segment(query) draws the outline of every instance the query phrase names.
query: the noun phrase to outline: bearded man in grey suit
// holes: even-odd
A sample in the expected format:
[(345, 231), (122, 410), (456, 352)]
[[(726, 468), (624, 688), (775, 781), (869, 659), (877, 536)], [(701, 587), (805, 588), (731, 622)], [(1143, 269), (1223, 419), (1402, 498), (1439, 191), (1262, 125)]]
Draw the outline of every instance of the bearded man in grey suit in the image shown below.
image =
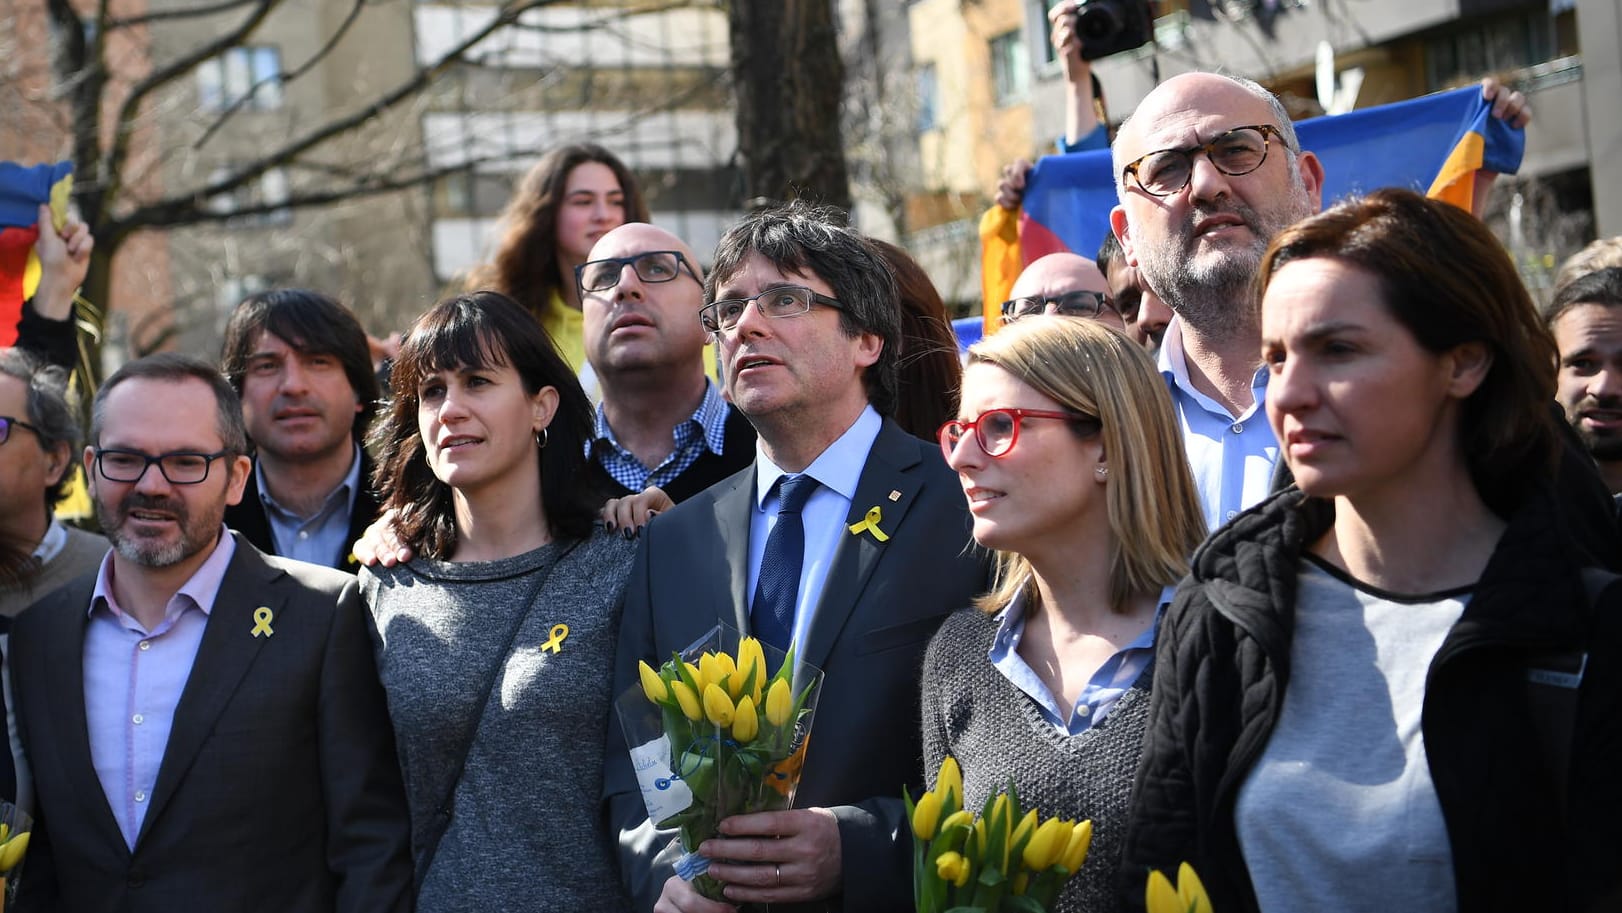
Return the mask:
[(114, 548), (99, 567), (26, 610), (14, 626), (14, 686), (23, 746), (35, 770), (37, 820), (19, 902), (31, 908), (82, 911), (252, 910), (303, 911), (409, 911), (411, 884), (407, 811), (389, 723), (354, 578), (337, 571), (264, 555), (223, 526), (224, 507), (240, 498), (250, 470), (242, 414), (234, 392), (212, 366), (193, 357), (161, 355), (128, 363), (105, 382), (94, 403), (92, 435), (83, 459), (100, 522)]
[[(966, 501), (938, 446), (913, 438), (887, 417), (896, 395), (900, 316), (896, 285), (878, 252), (832, 212), (799, 205), (752, 214), (721, 239), (707, 284), (702, 320), (719, 345), (727, 396), (759, 433), (755, 464), (663, 514), (648, 526), (627, 589), (615, 674), (620, 691), (637, 682), (636, 662), (657, 664), (722, 621), (782, 647), (792, 640), (800, 658), (826, 673), (794, 810), (727, 818), (720, 838), (698, 847), (732, 902), (804, 905), (806, 909), (891, 910), (910, 906), (910, 875), (900, 794), (921, 783), (918, 675), (922, 651), (943, 618), (985, 588), (987, 562), (971, 551)], [(618, 725), (611, 726), (604, 794), (611, 822), (619, 834), (623, 878), (639, 909), (718, 913), (733, 907), (705, 899), (671, 871), (662, 834), (649, 821)]]

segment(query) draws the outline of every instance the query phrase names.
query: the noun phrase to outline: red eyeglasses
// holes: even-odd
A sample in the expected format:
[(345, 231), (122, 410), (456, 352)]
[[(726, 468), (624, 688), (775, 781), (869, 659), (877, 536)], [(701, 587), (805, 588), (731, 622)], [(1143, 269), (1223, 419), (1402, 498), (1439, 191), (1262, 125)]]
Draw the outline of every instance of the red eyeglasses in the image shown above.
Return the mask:
[(1060, 411), (1011, 408), (1000, 408), (985, 411), (972, 421), (948, 421), (939, 428), (938, 435), (945, 457), (949, 460), (963, 437), (972, 430), (977, 444), (984, 453), (993, 458), (999, 458), (1010, 452), (1017, 443), (1021, 421), (1030, 418), (1051, 419), (1092, 425), (1095, 432), (1100, 425), (1095, 417)]

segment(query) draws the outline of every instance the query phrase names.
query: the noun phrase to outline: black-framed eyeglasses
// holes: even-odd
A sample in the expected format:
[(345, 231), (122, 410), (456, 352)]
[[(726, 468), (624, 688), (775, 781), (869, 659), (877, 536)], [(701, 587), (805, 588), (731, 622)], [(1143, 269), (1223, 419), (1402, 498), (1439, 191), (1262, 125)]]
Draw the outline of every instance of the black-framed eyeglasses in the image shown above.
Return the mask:
[(1100, 426), (1097, 418), (1078, 413), (1014, 408), (999, 408), (985, 411), (971, 421), (952, 420), (943, 424), (937, 433), (943, 452), (949, 461), (963, 437), (972, 431), (979, 447), (988, 457), (999, 458), (1008, 454), (1017, 443), (1021, 422), (1029, 418), (1051, 419), (1091, 425), (1091, 431), (1096, 431)]
[(139, 451), (107, 448), (94, 450), (94, 455), (98, 472), (109, 481), (131, 483), (139, 482), (153, 464), (157, 464), (162, 475), (170, 483), (176, 485), (198, 484), (206, 480), (213, 460), (236, 455), (233, 450), (222, 450), (212, 453), (204, 453), (177, 451), (154, 456)]
[(574, 268), (579, 289), (586, 292), (598, 292), (611, 290), (618, 285), (625, 266), (630, 264), (640, 280), (649, 283), (660, 283), (674, 280), (681, 272), (681, 268), (685, 263), (688, 274), (698, 281), (697, 275), (683, 254), (677, 251), (649, 251), (626, 257), (606, 258), (589, 261)]
[(1024, 317), (1045, 313), (1049, 313), (1093, 319), (1099, 317), (1105, 310), (1116, 311), (1107, 293), (1082, 290), (1069, 292), (1056, 297), (1030, 296), (1015, 298), (1003, 302), (1001, 308), (1003, 323), (1011, 323)]
[(1129, 174), (1145, 192), (1157, 196), (1168, 196), (1181, 191), (1191, 180), (1195, 156), (1204, 153), (1216, 169), (1225, 175), (1240, 176), (1256, 171), (1266, 160), (1269, 148), (1269, 137), (1279, 138), (1286, 149), (1290, 149), (1280, 129), (1270, 124), (1242, 126), (1229, 130), (1206, 143), (1179, 149), (1168, 149), (1151, 152), (1126, 165), (1122, 173), (1123, 184)]
[(42, 437), (40, 430), (37, 426), (10, 416), (0, 416), (0, 444), (4, 444), (9, 440), (12, 427), (19, 427), (33, 432), (38, 437)]
[(843, 311), (843, 306), (839, 301), (802, 286), (784, 286), (766, 290), (753, 297), (717, 300), (701, 308), (699, 316), (704, 329), (711, 334), (734, 328), (751, 302), (763, 316), (770, 318), (787, 318), (796, 317), (809, 312), (815, 303)]

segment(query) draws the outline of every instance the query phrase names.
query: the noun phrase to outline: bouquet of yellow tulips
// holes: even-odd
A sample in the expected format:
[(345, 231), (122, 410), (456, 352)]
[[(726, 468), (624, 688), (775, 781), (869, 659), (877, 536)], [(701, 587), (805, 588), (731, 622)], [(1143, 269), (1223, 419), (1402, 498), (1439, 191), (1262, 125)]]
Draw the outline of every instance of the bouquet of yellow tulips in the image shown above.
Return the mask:
[(16, 891), (17, 876), (29, 844), (32, 820), (28, 815), (9, 802), (0, 801), (0, 913), (2, 913)]
[(822, 673), (794, 658), (721, 624), (703, 638), (656, 669), (644, 661), (639, 664), (640, 681), (616, 701), (650, 819), (662, 828), (678, 828), (683, 854), (674, 865), (706, 898), (721, 899), (721, 884), (705, 875), (709, 862), (694, 851), (703, 841), (717, 834), (718, 822), (731, 815), (789, 808), (800, 778)]
[(1013, 788), (987, 799), (978, 818), (963, 807), (962, 773), (955, 759), (948, 755), (942, 762), (935, 789), (922, 794), (916, 803), (903, 795), (914, 836), (914, 896), (917, 913), (944, 913), (948, 911), (1043, 913), (1050, 909), (1065, 883), (1084, 864), (1092, 836), (1092, 821), (1071, 822), (1057, 818), (1041, 819), (1037, 808), (1023, 809)]

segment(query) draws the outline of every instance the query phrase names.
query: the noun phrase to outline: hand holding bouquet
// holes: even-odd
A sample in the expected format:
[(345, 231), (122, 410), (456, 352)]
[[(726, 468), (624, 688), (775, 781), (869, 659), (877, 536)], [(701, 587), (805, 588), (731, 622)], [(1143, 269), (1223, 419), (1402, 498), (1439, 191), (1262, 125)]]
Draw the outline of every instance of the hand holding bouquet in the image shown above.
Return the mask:
[(709, 861), (693, 852), (704, 840), (718, 835), (718, 822), (733, 815), (790, 808), (803, 764), (822, 672), (780, 652), (724, 626), (717, 626), (702, 640), (655, 668), (645, 662), (639, 664), (640, 682), (616, 701), (650, 817), (661, 828), (678, 828), (684, 855), (676, 861), (676, 870), (709, 899), (722, 899), (722, 885), (705, 874)]
[(955, 759), (948, 755), (942, 762), (935, 790), (924, 793), (915, 804), (904, 796), (914, 835), (914, 894), (917, 913), (943, 913), (947, 911), (1047, 913), (1065, 883), (1084, 864), (1092, 835), (1092, 821), (1071, 822), (1055, 818), (1041, 820), (1038, 809), (1022, 809), (1013, 788), (988, 798), (978, 818), (962, 807), (963, 790), (961, 773)]

